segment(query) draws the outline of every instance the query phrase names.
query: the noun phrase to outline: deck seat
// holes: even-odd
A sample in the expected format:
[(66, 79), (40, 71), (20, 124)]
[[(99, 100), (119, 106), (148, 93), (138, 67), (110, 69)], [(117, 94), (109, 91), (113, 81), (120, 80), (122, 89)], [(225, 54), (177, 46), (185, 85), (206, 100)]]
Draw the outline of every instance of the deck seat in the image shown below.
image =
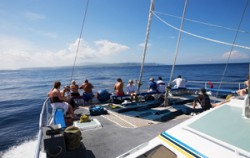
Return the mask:
[(62, 128), (66, 128), (66, 125), (64, 115), (64, 109), (58, 108), (57, 108), (54, 113), (54, 117), (53, 121), (54, 119), (53, 123), (56, 125), (59, 125), (60, 123), (61, 127)]

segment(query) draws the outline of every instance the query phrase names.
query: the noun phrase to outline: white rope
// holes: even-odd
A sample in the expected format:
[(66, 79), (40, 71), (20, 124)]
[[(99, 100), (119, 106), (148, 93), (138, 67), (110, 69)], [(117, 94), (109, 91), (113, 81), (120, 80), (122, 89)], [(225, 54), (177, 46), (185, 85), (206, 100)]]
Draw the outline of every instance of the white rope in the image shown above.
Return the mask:
[(147, 48), (148, 42), (150, 31), (151, 23), (152, 19), (152, 15), (154, 8), (154, 0), (151, 0), (150, 10), (148, 20), (146, 35), (145, 39), (145, 43), (144, 47), (142, 60), (140, 72), (138, 87), (137, 91), (138, 95), (140, 93), (140, 89), (142, 82), (141, 84), (142, 80), (142, 77), (144, 65), (145, 59)]
[[(216, 96), (217, 98), (219, 94), (219, 90), (221, 87), (222, 83), (224, 79), (225, 74), (228, 66), (229, 61), (231, 57), (231, 55), (234, 47), (232, 44), (231, 48), (229, 56), (228, 56), (224, 71), (223, 72), (223, 73), (220, 84), (219, 85), (218, 90), (216, 94)], [(248, 0), (246, 2), (246, 4), (242, 14), (239, 24), (237, 29), (239, 30), (241, 25), (246, 11), (248, 4)], [(237, 39), (238, 35), (239, 32), (237, 31), (234, 38), (233, 43), (234, 45), (236, 40)]]
[[(243, 33), (250, 34), (250, 32), (243, 30), (239, 30), (232, 28), (222, 26), (218, 25), (205, 22), (191, 19), (185, 18), (184, 17), (185, 21), (188, 21), (201, 24), (214, 27), (220, 28), (232, 31), (237, 31)], [(181, 19), (181, 17), (165, 13), (154, 11), (155, 13), (168, 16), (171, 17), (178, 18), (176, 19)]]
[(213, 39), (202, 36), (188, 32), (184, 30), (180, 30), (180, 29), (168, 23), (161, 18), (156, 14), (155, 13), (154, 11), (153, 13), (155, 16), (157, 18), (165, 24), (170, 27), (176, 30), (181, 31), (184, 33), (192, 36), (195, 37), (209, 41), (216, 43), (224, 44), (225, 45), (237, 47), (245, 49), (250, 50), (250, 47), (246, 46), (244, 46), (236, 44), (229, 43)]
[(181, 24), (180, 29), (177, 30), (179, 30), (179, 34), (177, 43), (176, 48), (174, 60), (171, 71), (170, 76), (169, 82), (167, 87), (166, 88), (165, 96), (164, 101), (164, 106), (168, 106), (169, 105), (168, 100), (169, 91), (170, 91), (169, 87), (170, 87), (173, 75), (174, 69), (176, 62), (177, 57), (179, 52), (179, 46), (182, 33), (183, 23), (184, 25), (184, 19), (186, 12), (186, 11), (188, 0), (186, 0), (185, 3), (182, 16)]
[(82, 21), (81, 30), (78, 41), (77, 45), (76, 54), (75, 52), (75, 57), (72, 69), (71, 77), (70, 82), (72, 81), (75, 68), (76, 61), (79, 50), (80, 43), (82, 36), (84, 26), (87, 13), (88, 10), (89, 0), (87, 0), (86, 4), (86, 8), (84, 12), (83, 20)]
[(178, 28), (179, 32), (178, 39), (176, 47), (175, 55), (174, 60), (172, 67), (172, 69), (170, 74), (169, 87), (172, 80), (174, 69), (176, 62), (179, 51), (179, 46), (181, 37), (183, 30), (184, 19), (186, 12), (187, 4), (188, 0), (186, 0), (185, 3), (182, 16), (181, 25), (179, 30)]

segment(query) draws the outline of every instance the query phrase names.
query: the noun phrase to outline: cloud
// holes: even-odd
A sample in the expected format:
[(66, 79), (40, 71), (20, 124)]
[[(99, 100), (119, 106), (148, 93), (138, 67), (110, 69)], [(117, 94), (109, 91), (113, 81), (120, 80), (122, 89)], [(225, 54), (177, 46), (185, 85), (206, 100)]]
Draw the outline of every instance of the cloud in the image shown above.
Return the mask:
[(29, 12), (29, 11), (25, 13), (25, 17), (30, 20), (38, 20), (45, 19), (45, 16), (32, 12)]
[(230, 55), (230, 59), (234, 60), (241, 59), (245, 59), (250, 57), (248, 54), (241, 53), (237, 51), (233, 51), (232, 50), (231, 55), (230, 54), (230, 52), (227, 52), (222, 55), (223, 60), (224, 59), (228, 59), (229, 55)]
[[(43, 50), (41, 48), (33, 46), (36, 44), (19, 39), (15, 38), (5, 38), (0, 40), (0, 69), (14, 69), (32, 67), (48, 67), (65, 66), (72, 65), (74, 61), (79, 40), (78, 39), (74, 42), (70, 44), (66, 48), (57, 51)], [(85, 60), (90, 61), (97, 62), (101, 59), (105, 57), (110, 57), (111, 60), (116, 61), (111, 56), (121, 53), (129, 49), (129, 47), (124, 45), (106, 40), (95, 41), (93, 46), (90, 45), (85, 41), (81, 39), (80, 42), (77, 55), (77, 61), (81, 62)]]
[[(144, 47), (145, 45), (145, 43), (141, 43), (140, 42), (139, 47)], [(149, 44), (146, 46), (151, 47), (151, 43), (147, 43)]]

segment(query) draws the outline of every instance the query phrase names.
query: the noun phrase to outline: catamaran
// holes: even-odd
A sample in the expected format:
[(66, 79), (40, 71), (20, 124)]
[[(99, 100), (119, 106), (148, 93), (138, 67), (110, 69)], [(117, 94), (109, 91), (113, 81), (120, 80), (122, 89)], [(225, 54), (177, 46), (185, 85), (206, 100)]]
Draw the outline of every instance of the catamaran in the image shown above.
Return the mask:
[[(198, 92), (198, 88), (175, 89), (171, 89), (170, 82), (166, 89), (164, 96), (164, 100), (145, 100), (144, 96), (151, 93), (141, 93), (140, 88), (142, 80), (142, 75), (152, 16), (159, 17), (154, 10), (154, 0), (151, 0), (151, 4), (147, 29), (145, 45), (143, 52), (143, 61), (142, 61), (137, 94), (140, 99), (136, 102), (129, 102), (126, 100), (120, 104), (115, 104), (111, 101), (118, 98), (112, 95), (109, 102), (102, 103), (97, 100), (91, 103), (108, 109), (108, 114), (97, 116), (90, 116), (89, 121), (81, 123), (79, 120), (74, 121), (73, 126), (80, 130), (80, 136), (82, 141), (79, 147), (75, 149), (69, 148), (67, 145), (65, 135), (67, 128), (62, 109), (51, 110), (49, 98), (44, 102), (40, 117), (37, 152), (35, 158), (63, 157), (67, 158), (72, 157), (100, 157), (137, 158), (149, 157), (154, 158), (169, 157), (173, 158), (180, 157), (250, 157), (250, 137), (248, 136), (250, 132), (250, 96), (249, 92), (244, 96), (232, 96), (229, 101), (224, 103), (218, 107), (208, 110), (195, 116), (190, 116), (192, 103)], [(226, 82), (220, 81), (218, 89), (208, 88), (206, 81), (204, 86), (210, 94), (211, 100), (218, 102), (223, 100), (220, 95), (235, 94), (235, 90), (229, 90), (221, 89), (220, 85)], [(88, 103), (84, 102), (81, 98), (75, 98), (75, 102), (86, 105), (75, 111), (84, 117), (89, 112)], [(180, 40), (184, 17), (186, 4), (185, 4), (178, 42)], [(175, 61), (171, 73), (170, 80), (171, 82), (174, 69)], [(177, 43), (176, 56), (176, 58), (178, 53), (178, 45)], [(150, 140), (153, 136), (157, 136), (154, 139)], [(232, 44), (232, 46), (240, 46), (238, 45)], [(191, 81), (192, 84), (197, 83)]]

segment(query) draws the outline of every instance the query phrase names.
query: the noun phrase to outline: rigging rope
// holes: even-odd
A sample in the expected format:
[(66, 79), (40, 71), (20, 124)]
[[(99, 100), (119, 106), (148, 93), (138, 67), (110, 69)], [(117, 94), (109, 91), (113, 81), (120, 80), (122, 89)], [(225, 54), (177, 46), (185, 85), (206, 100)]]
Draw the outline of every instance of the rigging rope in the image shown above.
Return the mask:
[(142, 83), (142, 76), (144, 65), (145, 59), (147, 48), (148, 40), (150, 32), (151, 23), (152, 19), (152, 15), (154, 8), (154, 0), (151, 0), (150, 12), (149, 15), (147, 27), (145, 42), (143, 53), (142, 61), (141, 66), (139, 80), (137, 92), (139, 95), (140, 91), (140, 88), (142, 84), (141, 81)]
[[(232, 28), (230, 28), (218, 25), (205, 22), (191, 19), (185, 18), (184, 17), (185, 21), (188, 21), (201, 24), (214, 27), (220, 28), (232, 31), (237, 31), (243, 33), (250, 34), (250, 32), (243, 30), (239, 30)], [(154, 11), (155, 13), (168, 16), (171, 17), (178, 18), (176, 19), (181, 19), (182, 17), (177, 16), (161, 12), (155, 11)]]
[(237, 47), (245, 49), (250, 50), (250, 47), (246, 46), (244, 46), (236, 44), (229, 43), (213, 39), (202, 36), (188, 32), (188, 31), (178, 29), (178, 28), (168, 23), (161, 18), (156, 14), (155, 13), (154, 11), (153, 13), (155, 16), (157, 18), (165, 24), (170, 27), (176, 30), (181, 31), (184, 33), (192, 36), (195, 37), (209, 41), (222, 44), (226, 45), (231, 46)]
[[(234, 46), (234, 44), (238, 36), (238, 33), (240, 32), (237, 31), (234, 38), (233, 42), (233, 46), (232, 44), (229, 55), (227, 59), (227, 60), (224, 71), (223, 72), (223, 73), (220, 84), (219, 83), (217, 94), (216, 92), (216, 96), (217, 98), (219, 94), (219, 90), (221, 87), (222, 83), (224, 79), (225, 74), (228, 66), (229, 60), (231, 56)], [(246, 3), (245, 7), (242, 14), (239, 25), (238, 24), (237, 30), (239, 30), (243, 20), (248, 4), (248, 1), (250, 0), (247, 0)]]
[(173, 74), (173, 73), (176, 62), (177, 57), (179, 52), (179, 46), (182, 33), (183, 29), (184, 19), (186, 13), (186, 9), (188, 0), (186, 0), (185, 3), (183, 12), (182, 16), (181, 25), (179, 31), (178, 39), (176, 47), (175, 55), (174, 60), (172, 67), (172, 69), (170, 75), (169, 86), (172, 80)]
[(82, 22), (80, 34), (78, 40), (77, 47), (75, 55), (75, 57), (72, 69), (71, 77), (70, 82), (72, 81), (75, 68), (76, 61), (79, 50), (80, 43), (82, 36), (84, 26), (87, 12), (88, 10), (89, 0), (87, 0), (86, 5), (85, 11), (84, 12), (84, 16)]
[(179, 32), (178, 39), (176, 47), (175, 55), (174, 60), (171, 71), (170, 76), (169, 82), (166, 90), (164, 102), (164, 106), (168, 106), (168, 98), (169, 90), (171, 89), (167, 88), (171, 86), (171, 83), (173, 75), (174, 69), (176, 62), (177, 57), (179, 52), (179, 46), (182, 33), (183, 23), (184, 25), (184, 19), (186, 12), (186, 11), (188, 0), (186, 0), (185, 3), (183, 12), (182, 16), (181, 25), (179, 30), (180, 30)]

